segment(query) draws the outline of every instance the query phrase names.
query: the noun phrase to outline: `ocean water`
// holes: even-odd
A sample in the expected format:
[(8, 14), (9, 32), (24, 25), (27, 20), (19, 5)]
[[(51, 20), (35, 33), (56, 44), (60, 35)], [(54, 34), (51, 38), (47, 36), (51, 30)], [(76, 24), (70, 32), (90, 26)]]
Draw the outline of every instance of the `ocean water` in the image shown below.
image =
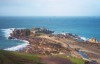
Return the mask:
[[(76, 34), (82, 37), (89, 38), (93, 37), (99, 40), (100, 40), (100, 17), (0, 17), (0, 49), (9, 49), (11, 47), (16, 50), (15, 48), (19, 48), (23, 46), (26, 46), (28, 44), (26, 44), (22, 41), (16, 40), (8, 40), (7, 37), (8, 37), (10, 32), (11, 32), (11, 28), (25, 28), (40, 27), (44, 27), (51, 30), (55, 31), (55, 33), (71, 33)], [(22, 45), (22, 46), (18, 46), (21, 45)], [(25, 45), (23, 45), (24, 43)]]

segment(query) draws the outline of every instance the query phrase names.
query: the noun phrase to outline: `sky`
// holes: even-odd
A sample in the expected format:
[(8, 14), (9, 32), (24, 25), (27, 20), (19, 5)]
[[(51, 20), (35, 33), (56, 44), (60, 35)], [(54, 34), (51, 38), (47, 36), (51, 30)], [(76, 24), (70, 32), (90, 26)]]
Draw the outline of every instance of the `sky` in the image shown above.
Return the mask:
[(0, 16), (100, 16), (100, 0), (0, 0)]

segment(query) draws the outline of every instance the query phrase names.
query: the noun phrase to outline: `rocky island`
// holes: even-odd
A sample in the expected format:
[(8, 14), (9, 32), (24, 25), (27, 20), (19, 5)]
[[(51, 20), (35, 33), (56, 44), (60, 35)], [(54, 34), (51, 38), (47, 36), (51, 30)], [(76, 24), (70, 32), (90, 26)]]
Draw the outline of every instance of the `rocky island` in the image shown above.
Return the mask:
[(89, 62), (84, 63), (86, 64), (99, 64), (100, 62), (100, 43), (95, 40), (97, 39), (93, 39), (93, 38), (89, 40), (86, 40), (86, 41), (82, 39), (79, 36), (71, 34), (72, 33), (58, 34), (54, 34), (54, 31), (49, 30), (45, 28), (34, 28), (30, 29), (14, 29), (14, 30), (10, 35), (9, 39), (14, 39), (27, 40), (29, 43), (30, 44), (26, 47), (22, 49), (24, 50), (19, 50), (19, 52), (23, 52), (33, 54), (48, 55), (66, 55), (67, 57), (72, 56), (70, 57), (75, 57), (83, 59)]

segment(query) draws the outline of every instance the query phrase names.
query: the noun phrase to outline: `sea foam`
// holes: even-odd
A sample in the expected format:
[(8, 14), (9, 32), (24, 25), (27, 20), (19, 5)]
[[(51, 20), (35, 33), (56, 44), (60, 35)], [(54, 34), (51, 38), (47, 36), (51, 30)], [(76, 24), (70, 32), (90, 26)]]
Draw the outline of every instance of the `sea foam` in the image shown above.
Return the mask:
[[(4, 34), (5, 37), (8, 38), (12, 32), (13, 32), (15, 28), (7, 28), (9, 29), (1, 29)], [(26, 29), (24, 28), (16, 28), (17, 29)]]
[(8, 48), (7, 48), (3, 50), (13, 51), (17, 51), (21, 50), (30, 44), (29, 43), (29, 42), (25, 40), (20, 40), (24, 42), (23, 44), (15, 46)]
[(9, 37), (12, 32), (13, 32), (15, 28), (11, 28), (7, 29), (2, 29), (2, 32), (4, 32), (4, 35), (7, 39)]
[[(30, 44), (29, 43), (29, 42), (25, 40), (14, 39), (14, 40), (18, 40), (23, 42), (24, 43), (16, 46), (15, 46), (7, 48), (6, 48), (3, 50), (15, 51), (21, 50)], [(2, 29), (3, 34), (4, 32), (4, 38), (5, 36), (8, 40), (8, 38), (12, 32), (13, 32), (15, 28), (9, 28), (7, 29)], [(16, 28), (19, 29), (26, 29), (24, 28)], [(9, 43), (8, 42), (8, 44), (9, 44)]]
[(88, 38), (80, 36), (81, 39), (85, 41), (86, 41), (90, 38)]

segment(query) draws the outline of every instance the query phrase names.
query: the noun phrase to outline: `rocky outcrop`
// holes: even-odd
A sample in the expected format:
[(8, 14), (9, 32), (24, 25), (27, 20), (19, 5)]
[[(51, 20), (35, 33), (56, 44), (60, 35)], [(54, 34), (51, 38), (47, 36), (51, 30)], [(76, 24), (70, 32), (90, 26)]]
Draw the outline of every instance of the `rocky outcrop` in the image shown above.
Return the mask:
[(46, 29), (36, 28), (34, 29), (15, 29), (9, 38), (10, 39), (14, 39), (15, 38), (23, 40), (25, 40), (29, 41), (29, 43), (30, 45), (25, 48), (24, 51), (24, 52), (28, 53), (41, 54), (45, 54), (43, 55), (47, 54), (46, 55), (61, 54), (69, 54), (70, 50), (68, 49), (66, 48), (68, 47), (64, 47), (61, 43), (54, 41), (44, 38), (38, 37), (39, 36), (42, 34), (51, 34), (54, 32)]
[(11, 38), (23, 39), (29, 37), (31, 32), (30, 29), (16, 29), (13, 31), (14, 32), (10, 34), (12, 35), (8, 38), (11, 39), (9, 38), (13, 39)]
[[(68, 33), (64, 34), (53, 34), (52, 35), (53, 31), (48, 30), (44, 28), (34, 28), (30, 29), (15, 29), (9, 38), (10, 39), (16, 39), (14, 38), (18, 39), (25, 40), (29, 41), (30, 46), (29, 44), (27, 47), (20, 51), (20, 52), (24, 52), (33, 54), (37, 54), (50, 55), (60, 54), (64, 54), (68, 56), (74, 56), (80, 58), (84, 58), (76, 51), (80, 50), (84, 50), (89, 56), (90, 52), (95, 53), (97, 55), (99, 52), (100, 54), (100, 43), (97, 43), (97, 40), (94, 38), (93, 38), (88, 41), (80, 41), (81, 39), (79, 36)], [(98, 56), (100, 59), (99, 55)], [(96, 59), (98, 59), (97, 57)]]
[(31, 32), (32, 31), (36, 33), (39, 33), (50, 34), (54, 33), (54, 31), (49, 30), (45, 28), (32, 28)]
[(93, 43), (97, 43), (99, 42), (95, 39), (97, 38), (92, 38), (88, 40), (90, 41), (89, 42)]
[(31, 44), (27, 47), (25, 52), (39, 54), (43, 54), (50, 55), (64, 53), (62, 54), (67, 54), (71, 51), (67, 49), (68, 48), (63, 47), (61, 43), (58, 43), (54, 41), (43, 38), (34, 37), (34, 38), (28, 40), (30, 43)]

